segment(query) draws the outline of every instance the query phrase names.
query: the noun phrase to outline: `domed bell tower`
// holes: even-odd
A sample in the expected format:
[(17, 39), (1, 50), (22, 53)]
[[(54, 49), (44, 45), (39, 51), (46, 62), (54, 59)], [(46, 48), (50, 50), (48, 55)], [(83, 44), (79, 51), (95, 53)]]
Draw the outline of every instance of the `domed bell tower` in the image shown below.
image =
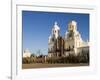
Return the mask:
[(68, 30), (69, 32), (73, 32), (77, 31), (77, 25), (76, 21), (72, 21), (70, 22), (69, 22), (68, 26)]
[(68, 37), (69, 39), (73, 39), (75, 34), (77, 31), (77, 25), (76, 21), (71, 21), (70, 23), (69, 21), (68, 28)]
[(59, 37), (59, 33), (60, 29), (57, 23), (58, 22), (55, 22), (53, 27), (52, 30), (52, 34), (53, 38), (57, 39)]

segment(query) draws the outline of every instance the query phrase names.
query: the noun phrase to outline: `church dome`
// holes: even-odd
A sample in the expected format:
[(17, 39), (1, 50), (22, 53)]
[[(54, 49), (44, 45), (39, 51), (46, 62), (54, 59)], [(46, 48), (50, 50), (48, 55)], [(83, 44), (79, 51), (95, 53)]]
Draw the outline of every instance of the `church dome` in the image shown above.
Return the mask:
[(77, 24), (77, 22), (73, 20), (68, 24), (70, 24), (76, 26)]
[(57, 23), (58, 22), (55, 22), (53, 27), (52, 30), (52, 34), (53, 38), (57, 38), (56, 39), (61, 35), (59, 35), (60, 31), (60, 29)]
[(55, 20), (54, 27), (52, 27), (56, 30), (60, 30), (60, 29), (56, 21)]
[(73, 20), (69, 22), (68, 25), (68, 31), (75, 31), (73, 32), (77, 31), (77, 22)]
[(30, 51), (27, 49), (25, 49), (23, 53), (23, 57), (25, 58), (26, 57), (30, 57), (31, 55)]

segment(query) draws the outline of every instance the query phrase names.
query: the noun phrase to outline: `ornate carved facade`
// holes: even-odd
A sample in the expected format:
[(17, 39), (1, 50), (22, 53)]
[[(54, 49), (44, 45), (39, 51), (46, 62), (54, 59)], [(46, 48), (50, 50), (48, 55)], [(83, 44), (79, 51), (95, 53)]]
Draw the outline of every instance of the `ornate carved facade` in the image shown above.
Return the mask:
[(68, 32), (67, 30), (64, 36), (65, 37), (60, 36), (60, 28), (57, 23), (56, 21), (52, 29), (52, 33), (49, 37), (48, 42), (48, 57), (53, 57), (68, 56), (69, 54), (78, 55), (80, 53), (81, 53), (82, 50), (87, 51), (89, 51), (89, 43), (82, 40), (80, 33), (77, 31), (77, 23), (74, 21), (72, 21), (68, 23)]

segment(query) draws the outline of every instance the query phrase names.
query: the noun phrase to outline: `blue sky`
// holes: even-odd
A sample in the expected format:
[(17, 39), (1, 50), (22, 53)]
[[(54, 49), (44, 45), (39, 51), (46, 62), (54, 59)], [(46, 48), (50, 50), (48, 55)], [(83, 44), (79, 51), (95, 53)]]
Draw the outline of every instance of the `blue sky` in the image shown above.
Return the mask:
[(46, 54), (48, 53), (47, 49), (48, 51), (48, 38), (51, 33), (51, 30), (53, 26), (55, 21), (57, 21), (58, 24), (60, 28), (60, 32), (61, 36), (65, 36), (64, 35), (66, 31), (68, 26), (67, 26), (69, 21), (74, 20), (77, 22), (77, 28), (79, 32), (80, 32), (83, 39), (83, 40), (87, 41), (85, 40), (89, 40), (89, 14), (72, 13), (66, 13), (50, 12), (44, 12), (28, 11), (22, 11), (22, 31), (23, 41), (22, 39), (23, 45), (23, 50), (27, 48), (29, 49), (31, 53), (35, 53), (35, 55), (38, 51), (39, 50), (40, 50), (42, 54)]

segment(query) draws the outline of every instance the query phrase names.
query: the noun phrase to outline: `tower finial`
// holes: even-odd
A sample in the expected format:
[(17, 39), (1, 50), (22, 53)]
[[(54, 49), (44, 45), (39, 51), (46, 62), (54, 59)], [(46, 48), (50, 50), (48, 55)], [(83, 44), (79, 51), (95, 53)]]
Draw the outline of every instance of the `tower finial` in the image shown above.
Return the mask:
[(57, 21), (55, 21), (55, 25), (57, 25)]

